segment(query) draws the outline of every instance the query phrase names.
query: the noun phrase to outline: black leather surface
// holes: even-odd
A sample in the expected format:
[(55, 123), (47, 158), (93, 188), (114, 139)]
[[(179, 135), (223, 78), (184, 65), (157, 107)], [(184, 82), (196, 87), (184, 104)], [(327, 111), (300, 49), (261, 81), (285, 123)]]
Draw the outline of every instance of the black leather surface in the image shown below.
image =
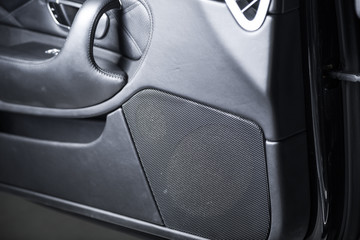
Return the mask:
[[(270, 182), (271, 211), (272, 223), (270, 234), (275, 240), (281, 236), (302, 236), (307, 225), (308, 198), (304, 197), (308, 185), (304, 184), (307, 170), (305, 163), (307, 161), (305, 141), (284, 141), (288, 137), (305, 130), (303, 89), (299, 14), (297, 10), (284, 15), (276, 15), (268, 16), (260, 30), (253, 33), (246, 32), (238, 26), (224, 3), (217, 1), (191, 0), (148, 0), (149, 4), (146, 8), (150, 17), (153, 30), (151, 39), (129, 83), (115, 96), (99, 105), (80, 109), (58, 109), (31, 107), (0, 102), (0, 109), (9, 111), (46, 116), (75, 117), (89, 117), (101, 115), (119, 107), (134, 94), (145, 88), (159, 89), (250, 119), (258, 124), (264, 129), (265, 137), (269, 140), (280, 142), (267, 142), (267, 153)], [(122, 218), (117, 223), (144, 231), (168, 233), (167, 229)], [(27, 151), (18, 151), (19, 156), (29, 156), (28, 151), (32, 151), (32, 144), (22, 138), (12, 137), (11, 145), (3, 147), (7, 152), (14, 145), (29, 144)], [(107, 221), (116, 222), (113, 215), (91, 211), (77, 210), (72, 205), (69, 209)], [(68, 151), (62, 151), (58, 154), (52, 153), (47, 145), (49, 159), (58, 157), (67, 160)], [(79, 64), (74, 58), (68, 65)], [(88, 92), (84, 91), (81, 95), (88, 97)], [(302, 199), (301, 204), (293, 199)], [(296, 193), (288, 189), (297, 189)], [(279, 185), (277, 179), (284, 183)], [(111, 130), (116, 133), (116, 127)], [(59, 200), (55, 206), (59, 207)], [(14, 90), (11, 94), (17, 94)], [(295, 152), (296, 158), (292, 158)], [(24, 76), (23, 81), (27, 80)]]
[(107, 113), (117, 108), (136, 93), (145, 88), (154, 88), (175, 94), (253, 120), (261, 126), (268, 140), (277, 141), (305, 130), (303, 89), (299, 13), (295, 11), (284, 15), (272, 15), (267, 17), (263, 25), (258, 31), (251, 33), (244, 31), (237, 23), (224, 3), (213, 1), (191, 0), (152, 0), (145, 4), (151, 17), (153, 30), (150, 42), (142, 58), (135, 64), (127, 62), (123, 65), (135, 66), (128, 83), (120, 92), (110, 99), (98, 105), (85, 108), (70, 110), (31, 107), (15, 104), (11, 104), (0, 101), (0, 109), (8, 111), (47, 116), (76, 117), (91, 117)]
[[(121, 53), (125, 57), (135, 60), (139, 60), (144, 53), (150, 37), (151, 29), (151, 19), (143, 1), (137, 0), (122, 0), (122, 10), (111, 10), (107, 12), (110, 24), (107, 34), (99, 39), (95, 39), (95, 45), (102, 48)], [(68, 33), (67, 29), (56, 25), (51, 16), (47, 6), (43, 1), (11, 0), (13, 1), (0, 0), (0, 23), (34, 31), (41, 32), (61, 37), (66, 37)], [(85, 0), (71, 0), (82, 4)]]
[(89, 106), (96, 104), (108, 99), (120, 90), (124, 86), (126, 78), (125, 73), (108, 73), (99, 68), (95, 63), (93, 53), (93, 48), (94, 34), (97, 22), (100, 16), (109, 9), (115, 8), (119, 8), (119, 2), (115, 0), (90, 0), (85, 3), (75, 19), (68, 37), (60, 54), (48, 60), (38, 61), (27, 61), (21, 58), (13, 51), (0, 51), (0, 72), (2, 72), (0, 79), (0, 98), (4, 101), (33, 106), (40, 106), (56, 108), (77, 108)]
[(137, 60), (141, 58), (145, 51), (150, 37), (151, 31), (151, 20), (148, 12), (142, 1), (136, 0), (122, 0), (123, 10), (118, 21), (120, 26), (119, 30), (121, 43), (119, 44), (120, 48), (120, 52), (124, 55)]
[(47, 33), (58, 36), (66, 37), (68, 33), (68, 29), (61, 27), (55, 23), (52, 18), (48, 8), (44, 0), (14, 0), (10, 1), (6, 0), (0, 0), (0, 22), (4, 24), (32, 30), (40, 32)]

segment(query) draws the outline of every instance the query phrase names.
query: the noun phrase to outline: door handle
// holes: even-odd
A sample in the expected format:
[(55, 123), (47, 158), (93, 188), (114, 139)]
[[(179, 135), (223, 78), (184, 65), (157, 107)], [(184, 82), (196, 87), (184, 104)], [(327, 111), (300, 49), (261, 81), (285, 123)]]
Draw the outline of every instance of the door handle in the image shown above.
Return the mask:
[(2, 101), (19, 104), (52, 108), (79, 108), (91, 106), (102, 102), (110, 98), (118, 92), (125, 85), (127, 76), (125, 72), (121, 71), (116, 73), (108, 72), (100, 68), (95, 62), (93, 51), (94, 41), (97, 23), (103, 14), (108, 10), (121, 7), (119, 0), (87, 0), (77, 13), (64, 45), (60, 52), (50, 59), (38, 60), (28, 60), (21, 58), (17, 53), (7, 49), (0, 52), (0, 99)]
[[(48, 0), (47, 7), (49, 11), (52, 18), (57, 25), (66, 29), (69, 30), (79, 9), (82, 7), (82, 4), (75, 2), (67, 0)], [(104, 13), (99, 20), (96, 30), (95, 37), (96, 39), (100, 39), (104, 37), (109, 27), (109, 23), (110, 21), (108, 16)]]

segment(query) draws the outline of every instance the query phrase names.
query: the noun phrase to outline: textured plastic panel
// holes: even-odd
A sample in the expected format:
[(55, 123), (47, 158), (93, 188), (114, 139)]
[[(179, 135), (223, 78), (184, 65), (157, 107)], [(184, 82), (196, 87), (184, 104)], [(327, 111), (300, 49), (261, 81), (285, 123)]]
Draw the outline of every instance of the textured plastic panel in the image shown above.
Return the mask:
[(98, 139), (89, 143), (73, 143), (41, 140), (0, 133), (0, 182), (67, 200), (114, 213), (157, 224), (163, 224), (147, 183), (135, 150), (121, 110), (118, 110), (108, 116), (104, 131)]
[(301, 240), (306, 239), (306, 235), (310, 218), (310, 208), (311, 210), (310, 197), (309, 168), (308, 163), (307, 138), (306, 133), (302, 133), (281, 142), (266, 142), (266, 155), (268, 170), (269, 185), (271, 202), (271, 230), (269, 236), (269, 240), (276, 240), (280, 239), (293, 240)]
[(253, 122), (156, 90), (144, 90), (133, 97), (124, 106), (124, 112), (132, 134), (144, 168), (166, 227), (213, 239), (266, 239), (269, 229), (270, 220), (269, 207), (269, 195), (264, 148), (264, 138), (261, 129)]
[(287, 13), (294, 10), (299, 8), (300, 6), (300, 1), (298, 0), (272, 0), (270, 5), (269, 12), (271, 14), (282, 14)]

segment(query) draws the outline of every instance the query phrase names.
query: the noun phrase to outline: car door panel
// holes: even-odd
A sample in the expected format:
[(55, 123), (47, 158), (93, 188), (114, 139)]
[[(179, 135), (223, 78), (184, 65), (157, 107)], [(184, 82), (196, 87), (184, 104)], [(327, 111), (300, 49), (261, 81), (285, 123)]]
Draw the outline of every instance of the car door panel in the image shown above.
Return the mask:
[[(160, 217), (143, 174), (133, 146), (121, 111), (117, 111), (108, 116), (104, 130), (98, 138), (88, 143), (74, 143), (37, 140), (32, 138), (20, 137), (15, 138), (11, 135), (3, 134), (0, 141), (2, 146), (9, 146), (2, 149), (2, 155), (1, 168), (8, 170), (1, 174), (1, 181), (5, 183), (68, 200), (146, 221), (158, 224), (162, 224)], [(19, 155), (12, 152), (17, 152), (29, 159), (18, 158)], [(108, 156), (102, 158), (99, 162), (98, 156)]]
[[(104, 13), (111, 9), (120, 7), (119, 1), (87, 1), (79, 11), (75, 18), (68, 36), (60, 52), (55, 54), (55, 56), (41, 60), (25, 60), (18, 55), (16, 49), (10, 48), (2, 52), (0, 60), (0, 68), (4, 73), (0, 88), (2, 101), (24, 105), (37, 106), (42, 106), (51, 108), (77, 108), (95, 104), (104, 101), (120, 90), (124, 85), (126, 81), (126, 74), (120, 71), (113, 73), (100, 68), (96, 65), (93, 53), (93, 43), (96, 33), (96, 25)], [(44, 52), (39, 46), (37, 50)], [(33, 44), (29, 48), (34, 48)], [(67, 76), (62, 76), (64, 72)], [(14, 93), (12, 89), (16, 90)]]
[[(274, 26), (285, 25), (280, 27), (282, 32), (287, 27), (299, 26), (296, 12), (281, 16), (268, 17), (259, 32), (251, 33), (244, 31), (234, 22), (225, 5), (211, 2), (193, 9), (195, 20), (202, 8), (212, 9), (211, 13), (217, 16), (222, 13), (221, 19), (228, 19), (220, 24), (210, 24), (198, 23), (206, 25), (191, 29), (188, 22), (183, 23), (179, 20), (168, 21), (159, 31), (159, 39), (152, 38), (151, 45), (160, 44), (153, 47), (154, 51), (150, 53), (143, 60), (150, 62), (142, 68), (138, 67), (138, 71), (131, 81), (117, 95), (101, 104), (81, 109), (63, 111), (50, 109), (34, 108), (27, 110), (21, 106), (1, 102), (1, 108), (19, 112), (30, 111), (45, 115), (88, 117), (102, 114), (115, 108), (123, 103), (138, 91), (145, 88), (155, 88), (181, 95), (236, 114), (247, 116), (252, 119), (256, 119), (263, 127), (265, 132), (269, 139), (276, 140), (290, 136), (305, 129), (304, 117), (300, 114), (304, 111), (302, 91), (302, 82), (296, 80), (301, 77), (301, 62), (294, 63), (288, 59), (300, 55), (300, 42), (296, 45), (292, 44), (288, 46), (291, 50), (291, 56), (285, 51), (284, 42), (293, 43), (299, 36), (299, 32), (295, 32), (290, 36), (282, 36), (277, 41), (271, 39), (277, 30)], [(196, 59), (196, 65), (191, 69), (184, 69), (184, 76), (172, 75), (167, 71), (167, 75), (156, 71), (157, 67), (149, 64), (170, 68), (179, 63), (168, 61), (168, 56), (157, 56), (169, 53), (175, 54), (177, 59), (185, 58)], [(178, 40), (178, 34), (186, 34), (190, 39), (185, 41), (188, 47), (198, 49), (192, 56), (192, 50), (183, 54), (184, 50), (180, 50), (171, 43)], [(215, 47), (218, 43), (215, 36), (227, 36), (231, 33), (234, 37), (225, 39), (220, 45), (226, 47), (228, 51)], [(250, 72), (241, 71), (241, 68), (231, 69), (226, 60), (234, 58), (237, 64), (245, 66), (243, 68)], [(266, 74), (271, 67), (277, 68), (280, 62), (282, 71), (276, 71), (275, 74), (284, 74), (281, 76), (273, 76)], [(172, 25), (179, 25), (190, 32), (180, 33), (176, 30), (168, 31)], [(215, 66), (212, 62), (204, 62), (203, 55), (206, 61), (206, 54), (218, 57), (214, 60), (210, 59), (207, 61), (217, 61)], [(203, 71), (208, 75), (193, 81), (194, 76)], [(234, 76), (240, 76), (245, 79), (247, 74), (251, 76), (248, 80), (238, 81)], [(264, 44), (259, 44), (262, 48), (250, 46), (260, 39)], [(220, 79), (224, 77), (228, 78), (230, 83), (219, 81), (211, 81), (215, 79)], [(265, 110), (259, 111), (249, 111), (249, 108), (256, 109), (263, 106)], [(246, 61), (242, 60), (245, 56), (252, 56), (253, 63), (246, 57)], [(216, 99), (212, 96), (221, 96), (226, 93), (227, 97)], [(175, 16), (179, 10), (175, 7), (171, 16)], [(242, 44), (230, 39), (242, 39)], [(287, 124), (273, 124), (277, 121), (283, 121)], [(274, 19), (279, 19), (277, 24), (270, 23)], [(268, 87), (280, 88), (268, 91)], [(210, 43), (201, 45), (205, 39)], [(273, 41), (274, 46), (270, 47), (269, 41)], [(167, 39), (161, 34), (166, 31)], [(272, 62), (270, 56), (278, 60)], [(275, 131), (282, 132), (277, 137)], [(291, 66), (283, 66), (287, 63), (291, 63)], [(207, 91), (201, 91), (206, 85)], [(251, 38), (256, 34), (256, 40)], [(216, 70), (224, 68), (223, 72)], [(188, 86), (193, 86), (187, 92)], [(281, 118), (275, 115), (281, 113)], [(269, 130), (264, 125), (270, 125)], [(167, 19), (164, 15), (160, 19)], [(216, 17), (209, 17), (209, 21)], [(166, 16), (170, 19), (180, 19), (174, 18)], [(188, 10), (187, 15), (192, 13)], [(268, 59), (262, 58), (267, 55)], [(267, 115), (270, 110), (270, 117)], [(168, 13), (171, 8), (167, 8)], [(216, 30), (220, 32), (212, 33)], [(147, 76), (138, 76), (142, 74)], [(233, 56), (235, 52), (237, 56)]]
[[(66, 109), (58, 104), (32, 104), (29, 99), (37, 96), (36, 92), (23, 91), (30, 98), (18, 102), (16, 86), (10, 87), (0, 94), (0, 153), (0, 177), (1, 187), (55, 207), (152, 234), (173, 239), (302, 239), (307, 231), (310, 215), (310, 202), (304, 95), (302, 68), (300, 20), (297, 1), (271, 1), (267, 16), (259, 29), (251, 32), (244, 29), (237, 23), (224, 1), (198, 0), (140, 0), (123, 2), (123, 9), (106, 12), (111, 20), (107, 35), (102, 39), (94, 39), (94, 63), (96, 67), (111, 74), (126, 73), (127, 81), (121, 88), (111, 88), (114, 92), (101, 100), (96, 100), (95, 93), (104, 89), (107, 82), (89, 72), (100, 84), (92, 90), (86, 86), (64, 91), (63, 97), (69, 101)], [(0, 41), (4, 52), (15, 46), (23, 46), (25, 53), (29, 42), (36, 42), (41, 46), (65, 49), (71, 35), (66, 40), (67, 31), (59, 32), (56, 26), (37, 26), (34, 22), (20, 25), (11, 20), (1, 21), (0, 31), (4, 36)], [(75, 87), (77, 79), (66, 72), (66, 66), (59, 77)], [(44, 11), (44, 1), (30, 1), (38, 11)], [(83, 101), (89, 96), (92, 100), (89, 104), (77, 104), (72, 95)], [(36, 120), (20, 131), (20, 125), (30, 121), (27, 115)], [(75, 68), (80, 57), (69, 52)], [(28, 54), (42, 58), (43, 50), (40, 46), (38, 55), (29, 50)], [(15, 76), (13, 81), (18, 81), (22, 88), (32, 81), (20, 84), (20, 78)], [(46, 119), (47, 124), (37, 126), (36, 119), (40, 122)], [(98, 121), (96, 129), (87, 121)], [(48, 74), (49, 86), (55, 78)], [(50, 12), (46, 16), (41, 21), (49, 21)], [(12, 13), (14, 19), (23, 17)], [(71, 125), (69, 121), (76, 121), (78, 125)], [(54, 128), (74, 129), (60, 131)], [(6, 95), (14, 99), (8, 102)]]

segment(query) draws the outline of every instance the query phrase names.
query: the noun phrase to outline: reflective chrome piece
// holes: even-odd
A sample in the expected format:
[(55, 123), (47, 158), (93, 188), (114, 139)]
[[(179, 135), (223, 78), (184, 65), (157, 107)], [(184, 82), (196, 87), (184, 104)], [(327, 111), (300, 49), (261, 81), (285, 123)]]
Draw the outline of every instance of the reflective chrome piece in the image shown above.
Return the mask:
[(68, 29), (70, 29), (70, 26), (69, 26), (62, 24), (58, 21), (58, 17), (56, 13), (55, 9), (50, 6), (51, 3), (60, 5), (60, 4), (76, 8), (81, 8), (82, 4), (66, 0), (48, 0), (47, 3), (48, 10), (49, 10), (52, 17), (54, 21), (58, 26)]
[(55, 55), (55, 56), (59, 54), (60, 53), (60, 49), (53, 48), (53, 49), (46, 50), (45, 52), (46, 54)]
[[(52, 4), (63, 5), (68, 6), (79, 9), (82, 7), (82, 4), (75, 2), (74, 2), (67, 0), (47, 0), (47, 7), (55, 23), (59, 26), (65, 28), (69, 30), (71, 26), (66, 25), (59, 22), (58, 17), (59, 17), (57, 12), (55, 8), (52, 7)], [(105, 22), (108, 22), (108, 16), (104, 13), (100, 20), (101, 23), (101, 21)], [(123, 1), (119, 0), (120, 6), (121, 9), (122, 7), (122, 2)]]
[(71, 1), (65, 0), (49, 0), (49, 2), (53, 2), (59, 4), (61, 4), (77, 8), (79, 8), (83, 5), (82, 4)]
[(260, 0), (254, 0), (248, 4), (248, 5), (244, 8), (240, 10), (244, 13), (245, 12), (250, 8), (257, 2)]
[[(240, 26), (244, 29), (248, 31), (254, 31), (259, 29), (263, 23), (267, 14), (268, 9), (270, 4), (270, 0), (254, 0), (252, 1), (242, 9), (239, 6), (236, 0), (225, 0), (226, 3), (229, 9), (236, 20)], [(255, 17), (251, 20), (250, 20), (243, 14), (247, 11), (257, 2), (259, 2), (259, 5), (257, 9)]]

